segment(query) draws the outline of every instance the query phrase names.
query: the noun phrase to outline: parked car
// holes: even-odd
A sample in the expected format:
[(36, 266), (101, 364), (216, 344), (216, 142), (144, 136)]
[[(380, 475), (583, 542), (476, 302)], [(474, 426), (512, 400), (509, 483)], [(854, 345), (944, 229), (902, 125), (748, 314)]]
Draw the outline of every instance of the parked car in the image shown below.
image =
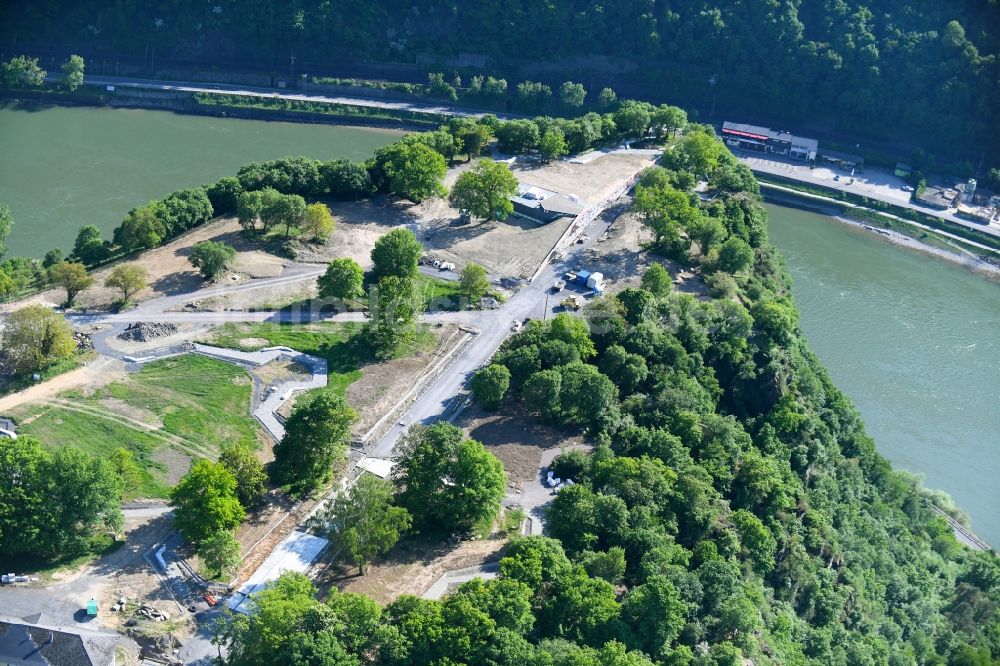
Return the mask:
[(557, 293), (561, 291), (566, 285), (565, 281), (561, 280), (556, 280), (552, 287), (552, 291)]
[(512, 322), (510, 330), (515, 333), (522, 331), (523, 326), (522, 322), (516, 320)]

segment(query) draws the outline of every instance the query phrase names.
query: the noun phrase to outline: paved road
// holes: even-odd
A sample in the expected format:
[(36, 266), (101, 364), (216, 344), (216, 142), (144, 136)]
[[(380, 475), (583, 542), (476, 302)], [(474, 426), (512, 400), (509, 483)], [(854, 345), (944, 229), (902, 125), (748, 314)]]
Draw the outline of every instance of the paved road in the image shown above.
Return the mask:
[(384, 458), (392, 457), (399, 437), (414, 423), (430, 424), (442, 416), (453, 397), (459, 393), (471, 375), (487, 362), (510, 333), (511, 324), (529, 317), (538, 319), (549, 318), (557, 314), (559, 298), (549, 298), (546, 311), (546, 294), (555, 280), (565, 272), (579, 267), (584, 252), (593, 245), (610, 224), (598, 217), (580, 232), (590, 236), (583, 244), (575, 245), (559, 259), (551, 262), (527, 285), (521, 288), (500, 310), (468, 312), (469, 323), (481, 331), (480, 335), (463, 351), (446, 373), (436, 380), (410, 407), (400, 420), (404, 425), (395, 424), (380, 439), (368, 454), (373, 457)]
[(21, 617), (41, 612), (62, 626), (94, 626), (99, 624), (86, 616), (85, 608), (88, 600), (109, 586), (115, 584), (116, 574), (146, 568), (143, 552), (162, 534), (169, 531), (169, 526), (165, 518), (171, 509), (164, 501), (123, 504), (127, 536), (126, 542), (115, 551), (97, 560), (71, 580), (46, 586), (0, 587), (0, 608), (5, 615)]
[[(1000, 251), (988, 246), (962, 237), (943, 230), (934, 228), (912, 220), (884, 211), (873, 211), (883, 216), (897, 220), (935, 234), (976, 248), (987, 254), (999, 255)], [(794, 197), (810, 199), (840, 207), (846, 207), (865, 210), (875, 210), (853, 203), (815, 194), (803, 192), (794, 188), (771, 183), (761, 183), (762, 188), (783, 192)], [(972, 252), (965, 251), (968, 255)]]
[[(482, 110), (443, 104), (400, 101), (360, 96), (332, 95), (319, 93), (297, 92), (281, 89), (230, 84), (172, 81), (122, 77), (97, 76), (87, 75), (84, 83), (103, 87), (110, 85), (120, 87), (177, 92), (196, 92), (219, 93), (249, 97), (295, 100), (379, 108), (429, 114), (468, 117), (479, 117), (489, 113)], [(493, 113), (500, 118), (514, 118), (519, 116), (511, 114)]]
[[(813, 170), (799, 162), (787, 162), (779, 160), (770, 155), (763, 157), (758, 153), (752, 153), (745, 151), (734, 151), (734, 155), (747, 165), (753, 172), (768, 174), (790, 179), (805, 183), (843, 191), (881, 201), (912, 210), (948, 221), (976, 231), (1000, 238), (1000, 227), (972, 222), (960, 217), (952, 210), (939, 210), (919, 205), (910, 201), (910, 193), (902, 189), (904, 181), (876, 168), (871, 168), (852, 177), (831, 167), (819, 167)], [(832, 180), (831, 173), (841, 173), (840, 180)]]

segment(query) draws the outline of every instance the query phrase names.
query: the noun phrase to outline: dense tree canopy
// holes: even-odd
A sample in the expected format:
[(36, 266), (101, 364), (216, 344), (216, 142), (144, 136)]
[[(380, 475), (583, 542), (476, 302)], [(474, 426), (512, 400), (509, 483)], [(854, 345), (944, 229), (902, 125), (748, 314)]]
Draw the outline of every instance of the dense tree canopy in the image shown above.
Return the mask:
[(395, 481), (400, 490), (399, 501), (412, 515), (416, 526), (424, 529), (452, 531), (467, 530), (478, 521), (496, 516), (505, 491), (506, 481), (502, 464), (478, 442), (464, 437), (460, 429), (447, 423), (440, 422), (428, 427), (413, 426), (401, 446), (402, 452), (395, 469)]
[(190, 542), (198, 544), (214, 536), (221, 531), (227, 531), (237, 527), (244, 518), (245, 512), (238, 499), (236, 477), (222, 464), (199, 459), (192, 466), (190, 470), (171, 490), (171, 501), (174, 517), (174, 527)]
[(119, 503), (123, 492), (122, 480), (109, 461), (88, 454), (72, 446), (60, 446), (51, 452), (43, 449), (39, 441), (23, 435), (17, 439), (0, 438), (0, 558), (27, 555), (44, 558), (71, 558), (86, 552), (90, 541), (121, 529), (123, 518)]
[(326, 533), (329, 537), (359, 569), (361, 576), (365, 574), (366, 566), (375, 556), (387, 552), (411, 525), (411, 519), (408, 510), (394, 505), (391, 483), (365, 472), (350, 488), (336, 495), (330, 502), (314, 519), (317, 527)]
[[(833, 3), (721, 3), (702, 0), (604, 5), (520, 0), (502, 5), (419, 0), (401, 21), (400, 7), (386, 0), (339, 6), (336, 12), (318, 0), (288, 5), (263, 1), (213, 8), (188, 0), (174, 5), (154, 22), (140, 5), (109, 5), (91, 0), (68, 4), (59, 0), (47, 0), (22, 7), (7, 6), (0, 23), (19, 42), (59, 42), (99, 46), (140, 59), (151, 44), (159, 57), (193, 59), (203, 63), (247, 62), (267, 70), (292, 55), (312, 71), (365, 60), (406, 62), (470, 53), (487, 56), (495, 70), (466, 78), (477, 96), (487, 100), (509, 98), (541, 106), (566, 79), (583, 80), (593, 89), (609, 85), (630, 97), (647, 97), (710, 113), (786, 121), (820, 121), (848, 133), (884, 134), (949, 151), (954, 144), (968, 149), (972, 159), (998, 150), (997, 74), (1000, 38), (997, 4), (958, 0), (906, 3), (883, 0), (849, 0)], [(556, 97), (572, 107), (581, 91), (568, 88)], [(612, 66), (594, 55), (615, 57), (633, 67)], [(552, 80), (538, 81), (539, 71), (551, 72)], [(517, 29), (497, 29), (513, 20)], [(441, 90), (454, 87), (442, 78)]]

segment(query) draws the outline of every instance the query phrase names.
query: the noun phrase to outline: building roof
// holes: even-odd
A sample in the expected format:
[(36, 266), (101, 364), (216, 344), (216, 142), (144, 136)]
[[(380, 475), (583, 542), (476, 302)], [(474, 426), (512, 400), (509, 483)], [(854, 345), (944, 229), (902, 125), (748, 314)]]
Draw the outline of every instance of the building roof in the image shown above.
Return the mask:
[(578, 215), (584, 210), (584, 206), (565, 195), (552, 191), (521, 183), (518, 195), (511, 198), (516, 213), (543, 223), (548, 223), (562, 217)]
[(793, 147), (797, 147), (806, 149), (812, 153), (815, 153), (818, 149), (818, 142), (816, 139), (794, 136), (793, 135), (791, 142)]
[(959, 194), (954, 190), (931, 186), (927, 186), (916, 195), (917, 200), (926, 204), (948, 208)]
[(557, 195), (546, 199), (540, 202), (541, 209), (551, 213), (558, 213), (565, 216), (574, 216), (578, 215), (584, 210), (583, 206), (561, 195)]
[(390, 479), (394, 465), (393, 461), (386, 459), (365, 457), (358, 462), (358, 466), (370, 473), (383, 479)]
[(79, 632), (59, 627), (42, 625), (27, 620), (36, 618), (45, 619), (39, 614), (23, 618), (24, 623), (0, 620), (0, 663), (16, 666), (108, 666), (115, 662), (115, 650), (119, 641), (117, 637), (109, 634), (100, 634), (84, 631)]
[(729, 133), (764, 140), (777, 137), (777, 133), (766, 127), (734, 122), (726, 121), (723, 124), (723, 133)]

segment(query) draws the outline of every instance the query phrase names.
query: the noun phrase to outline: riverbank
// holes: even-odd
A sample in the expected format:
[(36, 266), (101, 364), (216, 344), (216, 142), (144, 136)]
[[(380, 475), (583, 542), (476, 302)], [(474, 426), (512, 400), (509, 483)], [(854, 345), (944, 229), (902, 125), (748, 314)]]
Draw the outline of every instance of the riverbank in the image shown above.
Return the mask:
[[(770, 240), (780, 251), (793, 280), (792, 291), (800, 316), (800, 328), (835, 383), (857, 406), (879, 453), (889, 458), (895, 468), (907, 470), (922, 479), (924, 487), (946, 492), (969, 517), (971, 528), (986, 543), (1000, 545), (1000, 515), (995, 487), (1000, 467), (1000, 448), (995, 447), (997, 422), (995, 403), (1000, 377), (1000, 285), (950, 261), (929, 259), (926, 254), (893, 247), (886, 237), (830, 216), (808, 211), (805, 206), (788, 207), (766, 202)], [(938, 496), (934, 502), (951, 513), (952, 507)]]
[(113, 93), (99, 93), (91, 86), (85, 86), (86, 93), (70, 93), (55, 91), (0, 90), (0, 106), (15, 110), (36, 111), (54, 107), (79, 107), (158, 110), (172, 112), (176, 114), (263, 121), (348, 126), (409, 131), (424, 131), (437, 128), (445, 119), (428, 114), (424, 117), (411, 112), (345, 104), (301, 103), (288, 103), (275, 99), (244, 99), (224, 94), (177, 92), (140, 91), (124, 88)]
[[(955, 264), (986, 278), (1000, 282), (1000, 266), (989, 262), (968, 250), (954, 251), (932, 245), (919, 239), (889, 228), (878, 227), (850, 217), (845, 213), (851, 204), (797, 191), (765, 181), (760, 181), (762, 193), (766, 201), (773, 204), (825, 215), (845, 225), (861, 230), (878, 237), (895, 246), (900, 247)], [(907, 224), (922, 230), (924, 234), (941, 232), (928, 229), (914, 222), (869, 209), (863, 209), (880, 216), (889, 217), (899, 224)]]

